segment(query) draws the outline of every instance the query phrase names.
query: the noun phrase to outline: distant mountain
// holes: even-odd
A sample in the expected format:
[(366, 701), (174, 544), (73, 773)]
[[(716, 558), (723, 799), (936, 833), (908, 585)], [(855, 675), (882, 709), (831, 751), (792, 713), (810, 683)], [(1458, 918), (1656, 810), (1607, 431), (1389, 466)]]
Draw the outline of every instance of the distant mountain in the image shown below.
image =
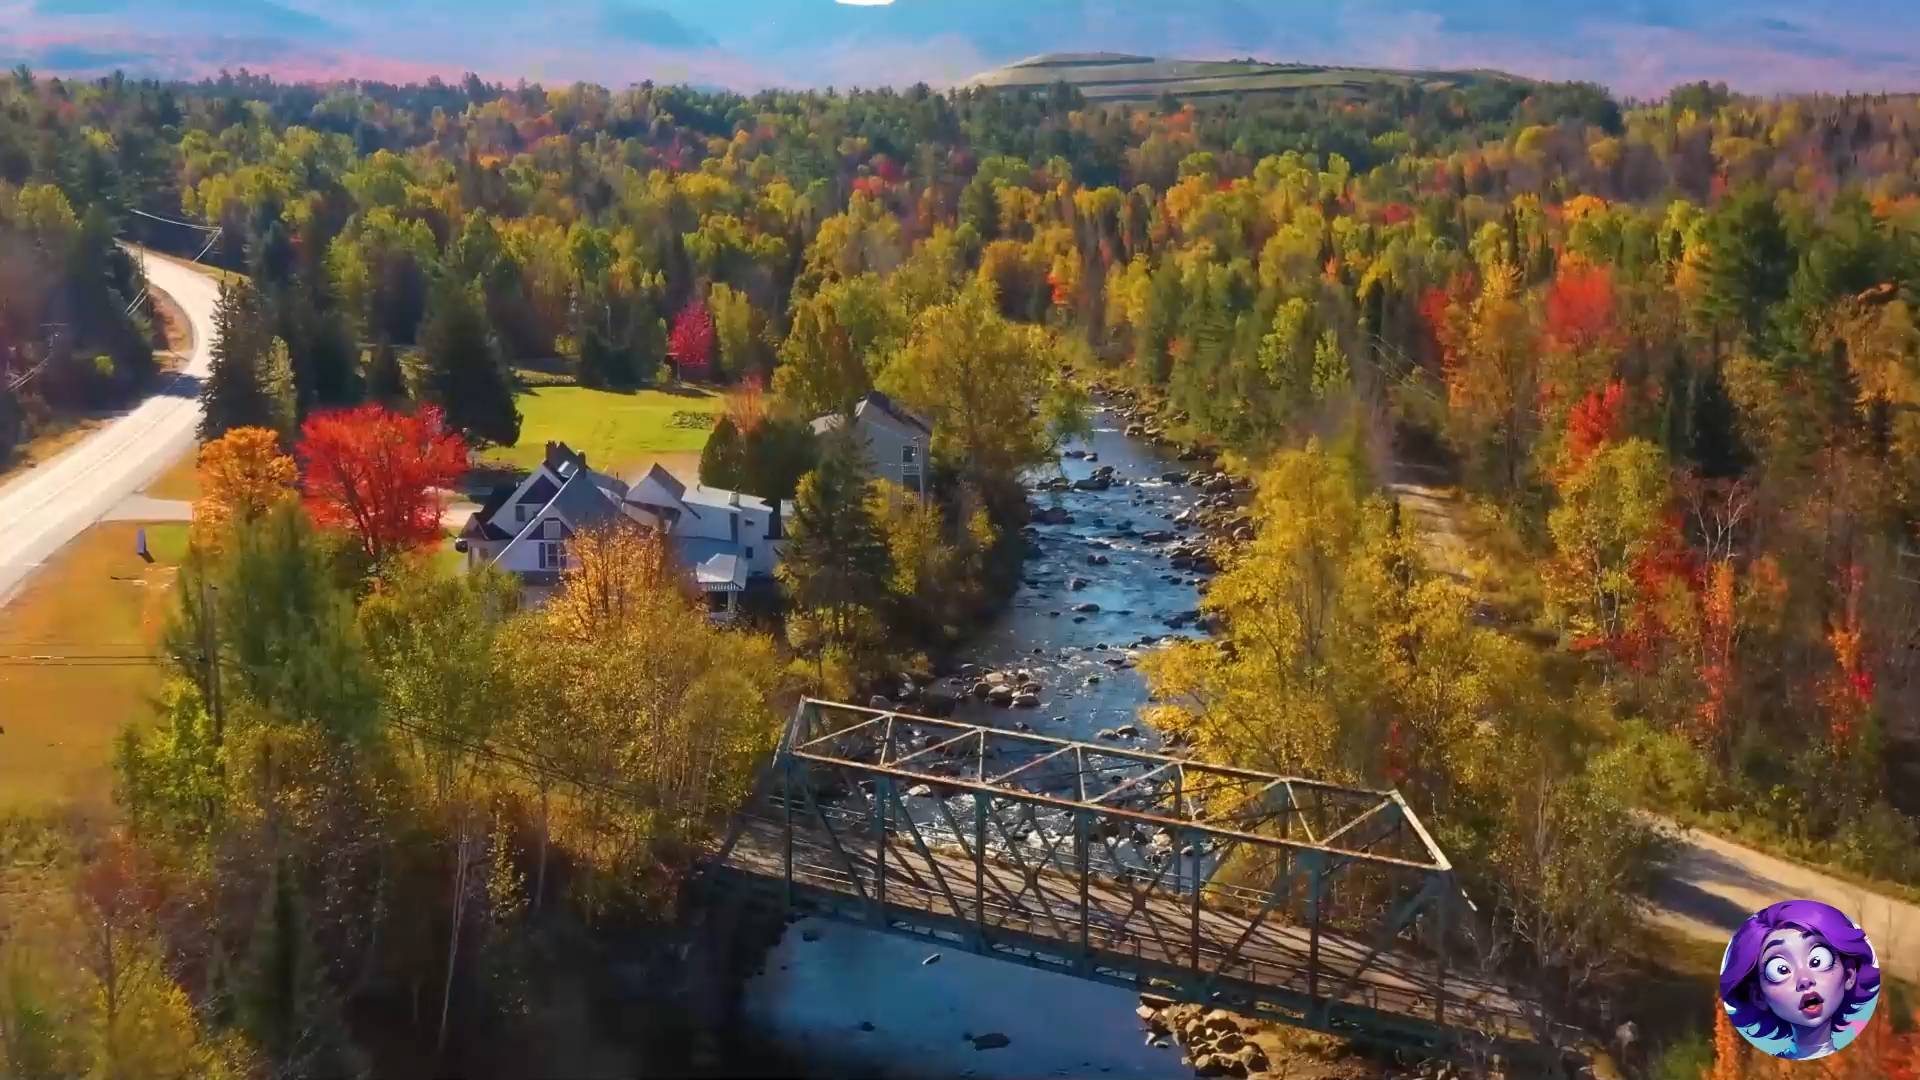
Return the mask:
[(1121, 102), (1153, 100), (1167, 93), (1181, 99), (1216, 97), (1285, 95), (1306, 90), (1348, 92), (1360, 97), (1386, 87), (1418, 85), (1428, 89), (1459, 87), (1490, 80), (1519, 81), (1517, 76), (1485, 71), (1405, 71), (1381, 68), (1302, 64), (1268, 63), (1251, 60), (1207, 61), (1165, 59), (1118, 53), (1052, 53), (1023, 60), (967, 79), (968, 85), (1041, 90), (1061, 81), (1075, 86), (1088, 100)]

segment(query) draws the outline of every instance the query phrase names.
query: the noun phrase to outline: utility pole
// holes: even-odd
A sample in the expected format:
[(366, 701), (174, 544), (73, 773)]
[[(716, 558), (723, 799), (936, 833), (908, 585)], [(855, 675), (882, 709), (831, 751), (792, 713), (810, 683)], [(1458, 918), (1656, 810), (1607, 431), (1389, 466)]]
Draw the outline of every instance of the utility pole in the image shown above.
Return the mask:
[(212, 595), (218, 588), (210, 584), (203, 577), (201, 583), (202, 625), (202, 652), (206, 683), (207, 703), (212, 722), (215, 747), (222, 747), (224, 736), (224, 711), (221, 697), (216, 616)]

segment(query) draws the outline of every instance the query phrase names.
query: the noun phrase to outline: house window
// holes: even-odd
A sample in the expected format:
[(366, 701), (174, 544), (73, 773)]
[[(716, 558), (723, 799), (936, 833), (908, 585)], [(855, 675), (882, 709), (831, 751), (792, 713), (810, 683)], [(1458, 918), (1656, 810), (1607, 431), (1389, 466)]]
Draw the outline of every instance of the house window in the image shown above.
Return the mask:
[(563, 543), (556, 541), (541, 541), (539, 545), (539, 569), (544, 570), (563, 570), (567, 562)]
[(532, 507), (525, 503), (515, 504), (515, 519), (516, 523), (524, 523), (529, 520), (532, 512)]
[(750, 562), (754, 557), (754, 548), (750, 546), (745, 548), (745, 556)]
[(911, 466), (917, 463), (917, 447), (912, 443), (907, 443), (902, 446), (902, 464)]

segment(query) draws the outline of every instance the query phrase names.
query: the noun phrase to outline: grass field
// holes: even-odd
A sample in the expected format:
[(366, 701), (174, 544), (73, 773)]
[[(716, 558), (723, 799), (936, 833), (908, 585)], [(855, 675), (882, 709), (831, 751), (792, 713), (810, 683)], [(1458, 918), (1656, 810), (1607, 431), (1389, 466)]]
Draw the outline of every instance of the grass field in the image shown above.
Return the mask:
[(619, 393), (568, 386), (531, 388), (516, 399), (523, 418), (519, 442), (513, 447), (492, 449), (482, 456), (487, 463), (528, 470), (542, 459), (547, 441), (562, 441), (586, 455), (592, 468), (626, 478), (665, 455), (697, 454), (705, 444), (711, 425), (693, 426), (677, 414), (712, 416), (724, 410), (725, 398), (716, 392), (690, 388)]
[[(107, 523), (94, 526), (70, 543), (0, 612), (0, 780), (0, 809), (74, 802), (84, 806), (102, 806), (110, 796), (111, 743), (126, 722), (143, 720), (165, 673), (161, 667), (141, 659), (155, 652), (170, 603), (176, 568), (186, 549), (187, 527), (183, 524), (145, 525), (154, 562), (147, 565), (135, 553), (136, 523)], [(106, 658), (78, 662), (75, 657)]]

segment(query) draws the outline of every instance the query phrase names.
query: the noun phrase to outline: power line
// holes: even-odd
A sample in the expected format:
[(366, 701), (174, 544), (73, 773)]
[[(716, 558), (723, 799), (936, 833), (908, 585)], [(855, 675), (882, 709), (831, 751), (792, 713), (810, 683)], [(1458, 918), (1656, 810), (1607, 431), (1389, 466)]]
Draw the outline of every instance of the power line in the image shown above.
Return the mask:
[(215, 225), (207, 225), (175, 219), (152, 213), (133, 207), (127, 207), (127, 212), (153, 220), (203, 231), (213, 231), (217, 232), (223, 227)]

